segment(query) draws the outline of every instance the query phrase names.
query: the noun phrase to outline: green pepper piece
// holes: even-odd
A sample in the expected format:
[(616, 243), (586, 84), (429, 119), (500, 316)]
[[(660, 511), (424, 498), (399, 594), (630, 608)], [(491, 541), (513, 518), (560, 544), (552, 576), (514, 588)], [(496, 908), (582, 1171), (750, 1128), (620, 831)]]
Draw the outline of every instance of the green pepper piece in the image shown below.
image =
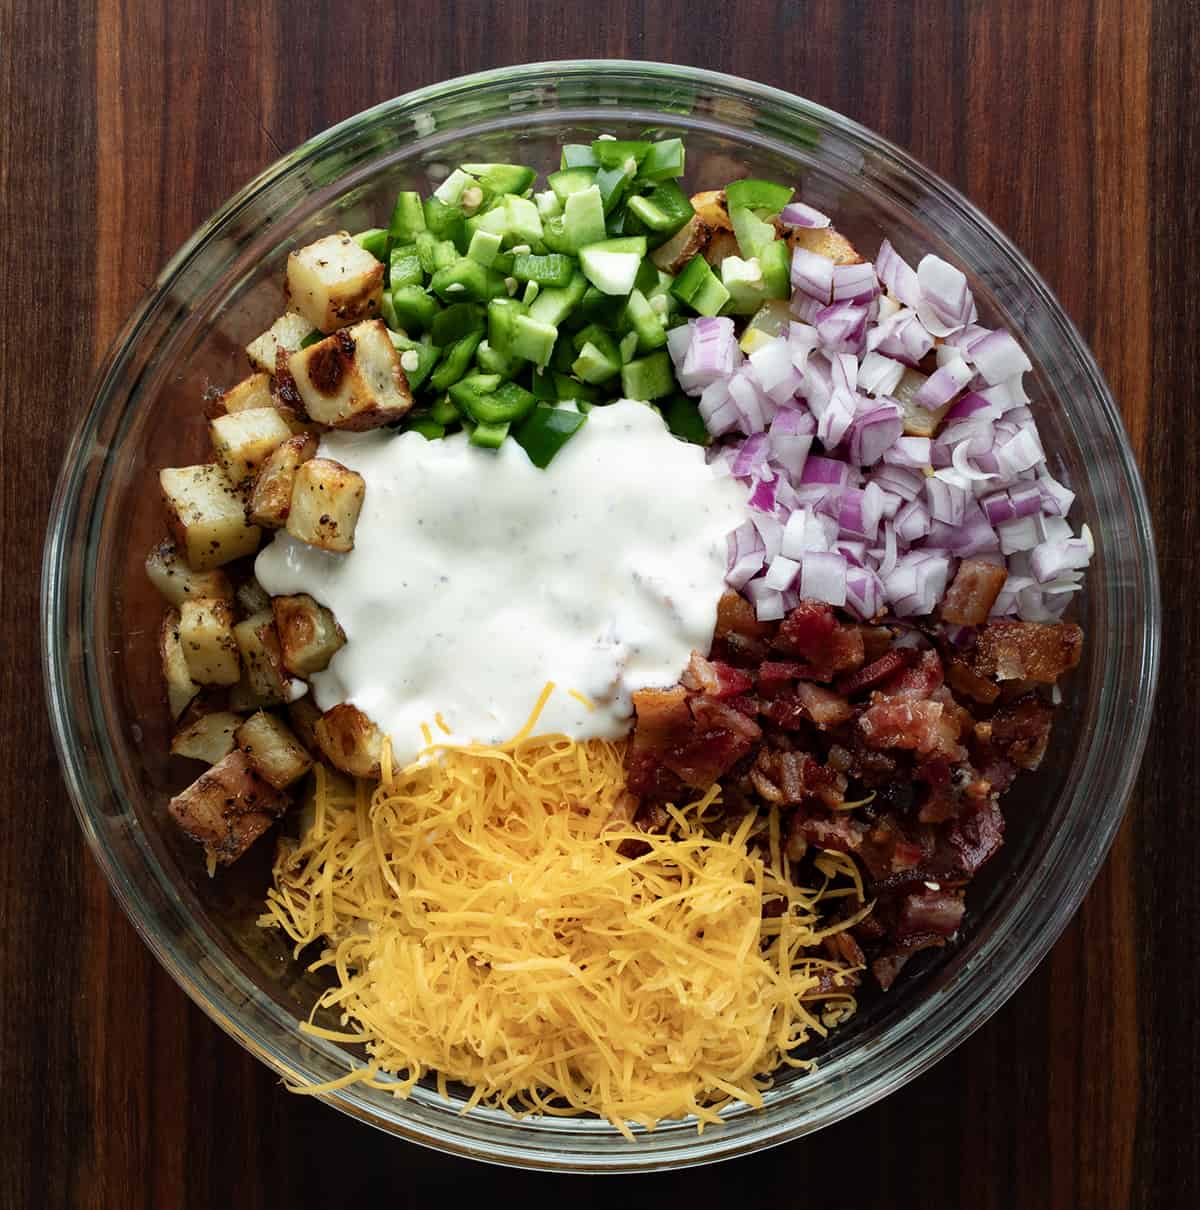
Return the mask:
[(577, 272), (566, 287), (549, 287), (539, 292), (529, 309), (529, 317), (539, 322), (557, 326), (578, 306), (587, 289), (588, 282), (582, 273)]
[(669, 355), (664, 350), (630, 362), (621, 368), (622, 391), (626, 398), (647, 401), (665, 397), (677, 390)]
[(458, 423), (462, 420), (462, 415), (449, 396), (444, 394), (430, 407), (429, 416), (431, 420), (444, 426)]
[(732, 182), (726, 188), (727, 205), (731, 212), (735, 208), (744, 208), (754, 211), (760, 215), (776, 215), (788, 204), (794, 193), (794, 189), (769, 181), (751, 178)]
[(600, 401), (603, 395), (599, 388), (579, 381), (570, 375), (556, 371), (553, 376), (555, 391), (555, 398), (559, 401), (573, 401), (581, 406), (585, 405), (589, 406)]
[(534, 395), (514, 382), (506, 382), (490, 393), (471, 396), (465, 405), (471, 418), (481, 425), (519, 423), (538, 403)]
[(589, 284), (572, 319), (578, 318), (582, 325), (597, 323), (608, 328), (617, 327), (626, 300), (620, 296), (606, 294)]
[(433, 321), (430, 331), (434, 344), (444, 347), (451, 345), (471, 333), (478, 333), (482, 339), (486, 324), (484, 309), (476, 303), (465, 302), (455, 304), (440, 312)]
[(481, 229), (476, 229), (472, 235), (469, 242), (467, 255), (473, 260), (486, 267), (492, 267), (500, 251), (502, 237), (498, 234)]
[(681, 177), (684, 173), (685, 159), (685, 151), (683, 141), (677, 137), (652, 143), (639, 166), (639, 178), (646, 181), (659, 181)]
[(688, 197), (673, 180), (656, 185), (647, 195), (635, 195), (629, 199), (628, 210), (652, 231), (668, 238), (686, 224), (695, 213)]
[(632, 333), (636, 334), (638, 350), (644, 353), (651, 352), (666, 345), (666, 329), (661, 318), (641, 291), (636, 289), (630, 295), (624, 311), (624, 320)]
[(705, 446), (711, 443), (712, 438), (706, 427), (695, 400), (678, 393), (661, 406), (664, 418), (670, 431), (675, 435), (690, 443)]
[(521, 194), (532, 185), (536, 177), (536, 172), (531, 168), (525, 166), (507, 163), (470, 163), (462, 165), (462, 169), (476, 179), (482, 187), (492, 195)]
[(430, 283), (430, 290), (445, 302), (452, 303), (467, 299), (485, 302), (491, 297), (491, 292), (487, 269), (477, 261), (466, 257), (456, 259), (454, 263), (435, 272)]
[(392, 289), (412, 285), (422, 285), (424, 278), (424, 271), (416, 244), (395, 245), (391, 250), (389, 260), (388, 283)]
[(555, 385), (556, 375), (544, 371), (540, 372), (534, 371), (531, 376), (531, 392), (536, 400), (550, 402), (554, 402), (559, 398)]
[(507, 356), (511, 353), (512, 334), (516, 319), (523, 311), (522, 305), (514, 299), (504, 298), (490, 301), (487, 310), (487, 320), (488, 342), (493, 349)]
[(511, 378), (519, 369), (522, 363), (520, 358), (502, 352), (492, 347), (488, 340), (484, 339), (480, 344), (476, 352), (476, 360), (481, 370), (499, 375), (503, 378)]
[(385, 289), (381, 293), (380, 312), (381, 317), (389, 329), (395, 330), (402, 327), (397, 317), (393, 303), (391, 290)]
[(570, 257), (560, 253), (552, 253), (541, 255), (524, 253), (515, 255), (512, 276), (519, 281), (533, 281), (544, 287), (566, 287), (571, 281), (575, 272), (575, 261)]
[(525, 358), (540, 367), (545, 366), (549, 360), (558, 336), (557, 326), (537, 319), (530, 314), (521, 314), (516, 318), (513, 328), (511, 350), (514, 355)]
[(789, 299), (791, 294), (790, 273), (791, 253), (785, 240), (777, 239), (759, 249), (758, 257), (762, 272), (766, 297), (772, 299)]
[[(424, 331), (429, 329), (442, 309), (437, 301), (419, 286), (414, 285), (393, 289), (390, 293), (393, 311), (397, 326), (407, 331)], [(442, 343), (435, 339), (436, 344)]]
[(730, 217), (741, 255), (746, 258), (756, 257), (761, 249), (776, 239), (776, 232), (773, 224), (760, 218), (752, 211), (744, 207), (730, 207)]
[(482, 330), (465, 335), (444, 352), (441, 362), (434, 371), (430, 379), (431, 386), (437, 391), (444, 391), (463, 377), (483, 337)]
[(632, 176), (621, 167), (601, 168), (597, 173), (595, 184), (599, 190), (605, 215), (609, 215), (620, 204), (629, 188)]
[(476, 401), (495, 391), (502, 381), (498, 374), (490, 373), (473, 373), (465, 376), (449, 387), (449, 397), (459, 411), (475, 419), (474, 405)]
[(421, 198), (417, 192), (405, 191), (398, 195), (389, 225), (389, 235), (393, 242), (404, 243), (414, 243), (418, 234), (426, 230), (426, 225)]
[(373, 228), (358, 233), (353, 236), (356, 243), (380, 261), (386, 264), (388, 259), (387, 251), (389, 238), (387, 230), (380, 228)]
[(729, 299), (729, 292), (716, 277), (702, 255), (696, 255), (677, 276), (670, 289), (674, 296), (701, 315), (716, 316)]
[(401, 431), (418, 433), (427, 440), (439, 439), (445, 436), (445, 426), (437, 422), (431, 417), (421, 417), (407, 423)]
[(456, 205), (448, 205), (435, 197), (430, 197), (423, 202), (425, 223), (428, 230), (440, 239), (451, 240), (457, 247), (462, 240), (464, 250), (466, 245), (465, 217), (460, 207)]
[(479, 447), (491, 449), (497, 449), (501, 446), (508, 435), (510, 426), (506, 423), (496, 424), (479, 423), (472, 428), (469, 438), (469, 444)]
[[(601, 168), (620, 168), (628, 177), (633, 175), (650, 150), (651, 146), (650, 142), (639, 140), (619, 140), (597, 139), (591, 145), (592, 152)], [(632, 171), (629, 167), (632, 160)]]
[(399, 333), (393, 332), (388, 334), (393, 345), (400, 354), (401, 367), (404, 371), (410, 390), (415, 392), (424, 384), (437, 361), (441, 350), (432, 344), (412, 340)]
[(574, 193), (589, 188), (595, 181), (596, 169), (590, 167), (565, 169), (549, 175), (547, 181), (553, 191), (560, 201), (565, 203), (567, 197)]
[(562, 147), (560, 158), (560, 167), (564, 170), (580, 167), (593, 168), (598, 168), (598, 161), (590, 145), (567, 144)]
[(573, 374), (585, 382), (596, 384), (601, 384), (614, 378), (621, 370), (620, 352), (612, 336), (595, 325), (591, 325), (576, 336), (574, 342), (579, 354), (571, 368)]
[(515, 440), (523, 448), (533, 464), (541, 469), (545, 469), (564, 445), (585, 424), (586, 416), (566, 409), (539, 403), (516, 428), (513, 434)]

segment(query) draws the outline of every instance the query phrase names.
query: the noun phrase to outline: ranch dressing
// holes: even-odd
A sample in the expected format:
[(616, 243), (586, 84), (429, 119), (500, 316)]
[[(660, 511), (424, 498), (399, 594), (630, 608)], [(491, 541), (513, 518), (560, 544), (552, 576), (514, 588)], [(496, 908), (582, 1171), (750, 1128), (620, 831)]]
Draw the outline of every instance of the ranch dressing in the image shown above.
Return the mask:
[(434, 722), (438, 712), (457, 741), (502, 742), (521, 729), (547, 680), (557, 684), (537, 728), (581, 738), (619, 738), (631, 726), (633, 691), (675, 684), (694, 650), (708, 651), (726, 568), (726, 535), (746, 517), (746, 492), (734, 479), (714, 476), (701, 448), (673, 438), (659, 415), (643, 403), (624, 401), (590, 411), (587, 422), (543, 471), (510, 439), (495, 451), (471, 447), (463, 433), (431, 442), (416, 433), (326, 434), (319, 452), (362, 474), (367, 487), (351, 553), (323, 553), (281, 531), (256, 559), (257, 579), (271, 595), (307, 593), (334, 612), (348, 639), (325, 670), (311, 677), (315, 700), (322, 710), (350, 701), (390, 735), (396, 761), (406, 763), (424, 746), (422, 723), (443, 739)]

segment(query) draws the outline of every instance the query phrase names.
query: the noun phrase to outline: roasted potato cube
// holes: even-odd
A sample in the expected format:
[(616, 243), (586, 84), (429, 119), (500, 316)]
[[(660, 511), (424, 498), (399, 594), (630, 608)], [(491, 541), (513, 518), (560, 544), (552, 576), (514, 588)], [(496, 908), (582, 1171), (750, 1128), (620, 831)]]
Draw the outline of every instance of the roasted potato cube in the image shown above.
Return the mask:
[(244, 617), (270, 610), (271, 606), (271, 597), (256, 579), (252, 577), (238, 587), (235, 595), (236, 603)]
[(290, 805), (290, 797), (271, 786), (256, 774), (245, 754), (236, 749), (169, 802), (169, 813), (184, 833), (203, 846), (210, 860), (223, 865), (232, 864)]
[(225, 392), (220, 399), (226, 413), (233, 414), (248, 410), (273, 407), (270, 373), (258, 372), (250, 375)]
[(169, 707), (173, 719), (178, 719), (183, 712), (200, 691), (201, 686), (192, 679), (182, 646), (180, 634), (180, 612), (170, 608), (164, 616), (160, 628), (159, 643), (161, 660)]
[(238, 683), (230, 688), (228, 692), (227, 703), (230, 710), (246, 716), (259, 710), (281, 704), (281, 697), (277, 694), (260, 694), (251, 679), (249, 672), (243, 667), (243, 674)]
[(246, 347), (247, 355), (254, 369), (274, 375), (278, 351), (282, 349), (289, 353), (301, 347), (302, 343), (317, 330), (306, 318), (294, 311), (289, 311), (277, 319), (268, 330), (259, 336)]
[(290, 510), (286, 522), (287, 531), (295, 537), (312, 545), (329, 551), (347, 552), (353, 549), (355, 531), (365, 492), (365, 482), (361, 476), (333, 460), (314, 457), (296, 469)]
[(379, 778), (384, 736), (366, 714), (349, 703), (341, 703), (323, 714), (314, 727), (318, 745), (326, 758), (334, 767), (353, 776), (363, 778)]
[(371, 320), (342, 331), (289, 356), (288, 366), (307, 414), (312, 420), (333, 428), (360, 431), (376, 428), (400, 419), (412, 408), (413, 399), (398, 353), (382, 320)]
[(312, 766), (312, 758), (285, 723), (276, 716), (260, 711), (241, 724), (235, 735), (235, 744), (248, 758), (256, 773), (276, 789), (284, 789), (302, 777)]
[(272, 599), (271, 605), (278, 634), (285, 668), (299, 676), (306, 677), (327, 667), (333, 655), (345, 642), (345, 636), (332, 613), (306, 593), (292, 596), (278, 596)]
[(892, 396), (901, 408), (905, 436), (933, 437), (946, 414), (957, 400), (951, 400), (940, 408), (931, 410), (916, 402), (914, 398), (917, 392), (927, 380), (927, 376), (908, 367), (904, 372)]
[(238, 487), (243, 487), (256, 475), (260, 467), (277, 447), (292, 436), (291, 429), (281, 414), (271, 405), (216, 417), (210, 423), (210, 435), (215, 455), (230, 481)]
[(311, 752), (319, 751), (319, 746), (315, 731), (315, 724), (320, 718), (322, 712), (313, 699), (312, 695), (308, 694), (286, 705), (286, 709), (291, 727), (304, 747)]
[(863, 259), (851, 243), (832, 227), (824, 228), (793, 228), (787, 236), (789, 246), (793, 251), (798, 247), (833, 260), (836, 265), (843, 265), (863, 263)]
[(185, 467), (161, 469), (159, 478), (171, 530), (190, 567), (197, 571), (206, 571), (258, 550), (262, 530), (246, 522), (243, 500), (219, 465), (197, 465)]
[(704, 250), (712, 234), (711, 230), (698, 215), (694, 216), (673, 236), (651, 253), (651, 260), (659, 270), (673, 274), (679, 273), (693, 257)]
[(290, 512), (296, 471), (305, 462), (315, 457), (319, 442), (314, 436), (296, 435), (283, 442), (269, 455), (259, 472), (251, 491), (246, 515), (255, 524), (268, 528), (283, 528)]
[(232, 628), (245, 667), (248, 687), (260, 700), (260, 704), (275, 704), (292, 700), (303, 695), (306, 688), (303, 683), (292, 678), (284, 667), (278, 634), (270, 610), (252, 615)]
[(171, 605), (178, 606), (188, 599), (202, 597), (228, 600), (232, 598), (233, 592), (228, 576), (221, 570), (198, 572), (192, 570), (180, 556), (174, 543), (168, 540), (161, 543), (150, 551), (145, 562), (146, 573), (151, 582)]
[(170, 751), (172, 755), (200, 760), (211, 765), (217, 764), (233, 751), (235, 746), (234, 733), (241, 724), (243, 719), (231, 711), (217, 711), (200, 717), (177, 732), (171, 742)]
[(384, 266), (343, 231), (323, 238), (290, 254), (287, 265), (286, 288), (291, 305), (315, 327), (327, 333), (378, 315), (382, 296)]
[(234, 610), (228, 601), (210, 598), (198, 598), (185, 601), (180, 606), (179, 636), (184, 655), (192, 679), (202, 685), (230, 686), (237, 683), (241, 675), (239, 649), (233, 635)]
[(739, 247), (732, 232), (720, 230), (714, 232), (703, 250), (703, 254), (707, 262), (714, 268), (718, 268), (727, 257), (739, 255)]
[(704, 224), (715, 231), (732, 231), (732, 225), (728, 212), (725, 190), (721, 189), (699, 192), (690, 199), (696, 214)]

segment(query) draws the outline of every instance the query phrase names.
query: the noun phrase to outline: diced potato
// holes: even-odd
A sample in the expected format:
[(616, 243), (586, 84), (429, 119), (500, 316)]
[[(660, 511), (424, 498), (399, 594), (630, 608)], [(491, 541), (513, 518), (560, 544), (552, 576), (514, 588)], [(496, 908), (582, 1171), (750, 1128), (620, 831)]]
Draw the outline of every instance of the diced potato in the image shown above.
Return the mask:
[(235, 749), (169, 802), (169, 813), (184, 833), (203, 846), (210, 861), (229, 866), (291, 805), (289, 796), (269, 785), (255, 773), (246, 755)]
[(197, 465), (186, 467), (161, 469), (159, 478), (171, 530), (190, 568), (204, 572), (256, 551), (261, 538), (261, 529), (246, 522), (243, 500), (219, 465)]
[(286, 522), (287, 531), (295, 537), (321, 549), (338, 552), (347, 552), (353, 549), (355, 531), (365, 492), (365, 482), (361, 476), (333, 460), (314, 458), (302, 464), (296, 471), (290, 509)]
[(703, 251), (705, 259), (712, 267), (719, 267), (728, 257), (739, 255), (739, 246), (732, 232), (722, 230), (714, 232)]
[(273, 597), (271, 604), (282, 651), (282, 657), (285, 668), (299, 676), (306, 677), (327, 667), (333, 655), (345, 642), (345, 637), (333, 614), (307, 594)]
[(276, 716), (260, 711), (242, 723), (236, 732), (235, 744), (248, 758), (256, 773), (276, 789), (284, 789), (302, 777), (312, 766), (312, 758), (286, 724)]
[(239, 586), (236, 592), (236, 604), (245, 617), (271, 609), (271, 597), (256, 579), (252, 577)]
[(159, 641), (160, 655), (170, 711), (173, 719), (177, 720), (202, 687), (192, 679), (184, 654), (179, 630), (180, 612), (170, 608), (164, 616), (160, 629)]
[(384, 265), (363, 248), (346, 232), (338, 232), (291, 253), (287, 265), (286, 288), (291, 304), (315, 327), (327, 333), (378, 315), (381, 303)]
[(836, 265), (859, 264), (864, 260), (850, 242), (832, 227), (824, 228), (793, 228), (787, 237), (789, 245), (792, 250), (798, 247), (833, 260)]
[(259, 336), (246, 347), (247, 355), (254, 369), (274, 375), (278, 351), (282, 349), (289, 353), (301, 347), (304, 340), (314, 333), (316, 327), (297, 312), (289, 311), (277, 319), (268, 330)]
[(933, 437), (945, 416), (957, 400), (952, 400), (940, 408), (931, 411), (915, 401), (915, 395), (927, 380), (927, 376), (910, 368), (906, 368), (892, 396), (901, 408), (905, 436)]
[(269, 455), (259, 472), (251, 491), (246, 515), (255, 524), (268, 528), (283, 528), (290, 512), (296, 472), (303, 463), (315, 457), (319, 442), (315, 436), (296, 435), (283, 442)]
[(711, 228), (696, 214), (674, 235), (651, 253), (651, 260), (660, 270), (673, 274), (679, 273), (689, 261), (706, 247), (712, 234)]
[(308, 417), (333, 428), (360, 431), (376, 428), (402, 418), (412, 406), (413, 400), (398, 352), (392, 342), (385, 324), (380, 320), (371, 320), (339, 332), (289, 356), (288, 365)]
[(193, 571), (179, 554), (174, 542), (165, 540), (148, 553), (145, 563), (146, 573), (151, 582), (169, 603), (177, 607), (185, 600), (198, 597), (232, 599), (233, 591), (228, 576), (221, 570)]
[(705, 191), (698, 193), (690, 199), (697, 216), (709, 227), (717, 231), (732, 231), (732, 225), (728, 212), (725, 190)]
[(234, 685), (241, 677), (241, 667), (238, 647), (233, 635), (234, 611), (228, 601), (209, 598), (185, 600), (180, 607), (179, 635), (185, 659), (192, 679), (202, 685)]
[(308, 751), (314, 752), (320, 749), (316, 736), (315, 725), (320, 718), (322, 712), (313, 699), (312, 695), (308, 694), (286, 705), (289, 723), (300, 741)]
[(244, 411), (272, 407), (271, 376), (265, 372), (258, 372), (250, 375), (224, 393), (220, 399), (226, 413), (233, 414)]
[(248, 715), (262, 709), (281, 704), (281, 697), (277, 694), (260, 694), (251, 680), (250, 674), (243, 667), (243, 674), (238, 683), (229, 688), (227, 702), (230, 711)]
[(217, 764), (233, 751), (235, 745), (234, 734), (243, 721), (238, 715), (230, 711), (217, 711), (200, 717), (177, 732), (171, 742), (170, 750), (173, 755), (200, 760), (210, 765)]
[[(248, 688), (259, 700), (260, 705), (282, 703), (301, 696), (306, 686), (291, 677), (283, 665), (279, 640), (271, 612), (264, 611), (255, 614), (234, 626), (233, 631), (245, 669)], [(233, 691), (231, 691), (231, 707), (233, 704)], [(240, 694), (237, 700), (243, 700)]]
[(379, 778), (384, 736), (366, 714), (349, 703), (342, 703), (325, 712), (315, 725), (315, 735), (321, 751), (334, 767), (353, 776), (363, 778)]
[(291, 429), (279, 412), (271, 405), (216, 417), (210, 423), (210, 435), (215, 455), (230, 481), (238, 487), (244, 487), (255, 475), (274, 449), (292, 436)]

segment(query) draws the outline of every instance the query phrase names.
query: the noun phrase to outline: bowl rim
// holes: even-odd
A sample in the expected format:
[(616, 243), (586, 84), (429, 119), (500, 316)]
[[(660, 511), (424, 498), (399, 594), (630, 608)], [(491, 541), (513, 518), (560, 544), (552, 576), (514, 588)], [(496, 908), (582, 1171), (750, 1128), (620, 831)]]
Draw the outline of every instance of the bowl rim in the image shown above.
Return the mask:
[(1061, 329), (1092, 388), (1113, 443), (1139, 549), (1145, 556), (1139, 587), (1145, 603), (1141, 653), (1143, 700), (1128, 734), (1127, 752), (1133, 754), (1111, 788), (1108, 810), (1098, 816), (1094, 843), (1057, 898), (1058, 911), (989, 985), (985, 1004), (976, 999), (938, 1042), (830, 1109), (816, 1125), (764, 1127), (722, 1145), (719, 1133), (709, 1132), (670, 1155), (634, 1151), (615, 1160), (584, 1151), (555, 1155), (544, 1149), (531, 1153), (520, 1143), (482, 1151), (470, 1139), (470, 1129), (432, 1132), (381, 1117), (350, 1089), (321, 1094), (324, 1101), (389, 1133), (454, 1154), (506, 1165), (593, 1173), (687, 1166), (731, 1157), (778, 1144), (833, 1123), (881, 1099), (946, 1055), (998, 1010), (1041, 961), (1074, 914), (1104, 860), (1124, 815), (1148, 737), (1159, 666), (1161, 611), (1157, 564), (1144, 489), (1116, 404), (1088, 346), (1035, 269), (1005, 235), (963, 195), (890, 141), (831, 109), (780, 89), (701, 68), (627, 59), (585, 59), (518, 64), (451, 78), (384, 101), (319, 132), (267, 166), (204, 220), (167, 261), (111, 343), (91, 382), (88, 406), (65, 452), (50, 512), (42, 566), (41, 621), (44, 686), (60, 765), (79, 824), (115, 898), (159, 963), (210, 1018), (252, 1054), (285, 1078), (304, 1081), (304, 1069), (261, 1042), (239, 1023), (222, 991), (207, 988), (178, 960), (166, 938), (160, 936), (123, 883), (123, 869), (89, 809), (90, 773), (73, 740), (70, 704), (61, 699), (68, 654), (54, 623), (63, 621), (65, 545), (60, 539), (80, 497), (82, 456), (95, 434), (113, 385), (149, 319), (165, 299), (173, 281), (231, 219), (264, 190), (364, 126), (386, 116), (480, 88), (554, 82), (573, 77), (618, 77), (624, 74), (711, 87), (821, 122), (898, 165), (984, 234), (1017, 270)]

